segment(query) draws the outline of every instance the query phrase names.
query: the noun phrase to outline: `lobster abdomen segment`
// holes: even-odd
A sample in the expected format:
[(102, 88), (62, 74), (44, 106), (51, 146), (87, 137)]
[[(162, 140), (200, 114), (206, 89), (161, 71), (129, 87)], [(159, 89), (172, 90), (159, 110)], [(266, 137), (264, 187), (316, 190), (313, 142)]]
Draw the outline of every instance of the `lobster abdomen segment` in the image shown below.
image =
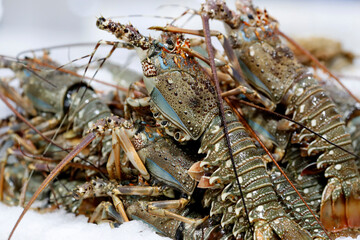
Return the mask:
[[(340, 231), (346, 228), (358, 228), (360, 225), (360, 219), (359, 215), (360, 207), (360, 179), (354, 156), (333, 145), (331, 145), (319, 137), (303, 128), (299, 133), (294, 134), (292, 141), (302, 144), (303, 155), (320, 155), (317, 159), (317, 168), (325, 168), (325, 177), (329, 178), (328, 183), (323, 193), (320, 215), (325, 227), (331, 231)], [(345, 129), (345, 124), (341, 116), (336, 109), (335, 105), (313, 77), (306, 77), (295, 81), (290, 91), (289, 98), (285, 99), (288, 105), (287, 114), (292, 113), (294, 120), (299, 122), (318, 133), (333, 143), (345, 149), (350, 152), (353, 152), (350, 136)]]
[[(242, 125), (231, 111), (225, 112), (225, 121), (227, 122), (230, 140), (235, 162), (236, 169), (249, 214), (249, 221), (255, 226), (254, 234), (257, 236), (266, 236), (270, 238), (277, 236), (284, 239), (310, 239), (308, 233), (301, 229), (296, 223), (289, 219), (282, 207), (278, 202), (278, 198), (273, 188), (273, 185), (267, 172), (259, 150), (254, 144)], [(239, 237), (241, 233), (246, 231), (248, 224), (245, 218), (245, 213), (243, 203), (234, 173), (233, 166), (227, 148), (220, 117), (216, 116), (213, 120), (208, 128), (202, 137), (201, 147), (199, 152), (207, 153), (207, 155), (200, 164), (205, 170), (205, 175), (210, 175), (209, 180), (209, 184), (213, 186), (205, 195), (204, 201), (206, 206), (211, 204), (211, 215), (222, 214), (221, 223), (222, 227), (232, 225), (232, 232), (235, 237)], [(287, 229), (283, 229), (283, 221), (288, 225)]]

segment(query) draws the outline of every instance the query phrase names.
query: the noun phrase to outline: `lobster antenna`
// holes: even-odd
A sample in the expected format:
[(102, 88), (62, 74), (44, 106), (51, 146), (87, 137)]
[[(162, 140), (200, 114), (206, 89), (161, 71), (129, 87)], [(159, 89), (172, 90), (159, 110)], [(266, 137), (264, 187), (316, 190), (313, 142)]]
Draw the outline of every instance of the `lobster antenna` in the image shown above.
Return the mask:
[[(24, 54), (31, 53), (41, 51), (48, 51), (54, 49), (69, 48), (73, 47), (88, 46), (93, 46), (97, 43), (91, 42), (87, 42), (89, 43), (81, 43), (67, 44), (51, 46), (43, 48), (33, 49), (23, 51), (18, 54), (17, 53), (16, 59), (20, 60), (19, 59), (21, 55), (26, 55)], [(69, 62), (58, 67), (55, 67), (50, 64), (45, 63), (37, 60), (35, 59), (31, 59), (31, 61), (35, 62), (39, 65), (48, 67), (54, 70), (59, 70), (59, 71), (71, 74), (77, 77), (81, 77), (82, 76), (73, 71), (66, 69), (64, 69), (64, 67), (71, 64), (75, 62), (86, 58), (91, 57), (91, 54), (88, 54), (81, 57), (74, 59)], [(107, 83), (97, 79), (92, 78), (85, 76), (82, 78), (87, 79), (91, 81), (86, 85), (90, 86), (90, 83), (92, 80), (96, 82), (116, 88), (122, 91), (127, 91), (127, 89), (113, 84)], [(132, 48), (132, 46), (125, 43), (123, 43), (122, 47), (127, 48)], [(48, 82), (48, 81), (36, 73), (29, 69), (34, 74), (41, 79), (42, 79)], [(99, 59), (99, 61), (103, 61), (103, 59)], [(109, 44), (107, 45), (111, 45), (113, 44)], [(87, 63), (88, 67), (89, 63)], [(53, 84), (49, 82), (49, 84)]]
[[(58, 87), (45, 78), (41, 76), (35, 72), (36, 69), (30, 67), (25, 64), (24, 61), (28, 59), (23, 59), (15, 58), (3, 55), (0, 55), (0, 59), (2, 63), (0, 64), (0, 68), (8, 68), (12, 70), (17, 70), (15, 69), (23, 68), (27, 70), (33, 74), (40, 79), (46, 82), (50, 85), (55, 88), (57, 88)], [(19, 66), (14, 66), (15, 64)]]
[(159, 9), (160, 9), (168, 7), (173, 7), (180, 8), (178, 7), (185, 8), (186, 10), (190, 10), (189, 9), (194, 11), (195, 13), (196, 11), (195, 9), (191, 9), (191, 8), (185, 5), (177, 4), (163, 4), (158, 7), (156, 8)]
[[(115, 42), (107, 57), (103, 58), (103, 59), (98, 68), (94, 74), (90, 79), (90, 80), (87, 84), (88, 87), (90, 87), (90, 84), (95, 77), (98, 72), (103, 65), (107, 59), (109, 57), (110, 57), (117, 47), (119, 42)], [(100, 45), (100, 42), (98, 42), (95, 47), (91, 55), (90, 56), (89, 61), (86, 67), (82, 76), (81, 77), (81, 81), (82, 83), (85, 78), (86, 73), (91, 63), (96, 51)], [(71, 120), (75, 114), (76, 115), (81, 106), (79, 105), (75, 111), (74, 110), (73, 116), (69, 116)], [(85, 95), (87, 88), (82, 94), (80, 98), (80, 101), (82, 101)], [(82, 86), (78, 86), (76, 97), (77, 97), (79, 91), (81, 87)]]
[[(68, 64), (58, 67), (54, 66), (53, 65), (42, 62), (36, 59), (28, 59), (28, 61), (32, 61), (41, 66), (47, 67), (61, 72), (70, 74), (76, 77), (81, 77), (83, 76), (73, 71), (64, 68), (62, 68)], [(117, 85), (105, 82), (101, 80), (85, 76), (84, 75), (84, 79), (89, 80), (100, 83), (104, 85), (109, 86), (122, 91), (125, 92), (129, 89)], [(85, 56), (82, 57), (77, 59), (76, 60), (79, 60), (85, 58)], [(89, 57), (91, 55), (86, 55), (86, 57)], [(74, 61), (76, 61), (75, 60), (71, 60)], [(101, 60), (102, 62), (102, 59)]]
[(360, 76), (351, 75), (343, 74), (337, 74), (338, 77), (343, 78), (345, 78), (342, 80), (346, 80), (353, 79), (360, 80)]
[[(71, 64), (75, 62), (89, 57), (93, 57), (92, 55), (96, 54), (95, 53), (94, 51), (93, 53), (85, 55), (81, 57), (74, 59), (63, 65), (59, 66), (56, 70), (63, 68), (66, 66)], [(112, 46), (116, 43), (115, 42), (105, 41), (99, 41), (103, 43), (100, 44)], [(133, 47), (132, 45), (125, 43), (120, 43), (122, 44), (121, 47), (123, 48), (132, 49)], [(99, 59), (97, 60), (91, 61), (91, 63), (94, 62), (99, 61), (103, 61), (103, 59)], [(97, 43), (93, 43), (91, 46), (97, 45)]]
[(46, 47), (34, 49), (30, 49), (22, 51), (16, 55), (16, 59), (18, 59), (23, 55), (30, 53), (42, 51), (47, 51), (55, 49), (68, 48), (74, 47), (87, 46), (94, 46), (95, 43), (93, 42), (86, 42), (82, 43), (78, 43), (68, 44), (57, 45)]
[(360, 159), (360, 156), (356, 155), (356, 154), (336, 144), (325, 138), (318, 133), (314, 131), (302, 124), (282, 114), (277, 113), (269, 110), (265, 108), (259, 106), (243, 100), (237, 100), (238, 102), (260, 110), (278, 117), (285, 119), (298, 125), (303, 128), (304, 128), (320, 138), (332, 145), (353, 156), (357, 159)]
[(212, 71), (213, 81), (215, 84), (218, 101), (221, 119), (223, 127), (227, 145), (234, 172), (236, 179), (237, 185), (238, 185), (244, 208), (249, 226), (253, 236), (253, 231), (245, 201), (238, 175), (232, 151), (227, 125), (225, 118), (223, 103), (219, 82), (217, 75), (215, 63), (214, 58), (214, 54), (211, 42), (210, 30), (209, 25), (209, 16), (203, 13), (201, 16), (204, 29), (204, 33), (207, 50), (209, 56), (211, 71)]
[(19, 224), (26, 213), (34, 202), (38, 196), (53, 179), (73, 158), (85, 148), (96, 138), (96, 134), (94, 132), (90, 132), (79, 145), (66, 156), (51, 172), (45, 179), (41, 184), (27, 204), (16, 222), (8, 238), (8, 240), (10, 240), (16, 229)]
[[(101, 169), (85, 159), (81, 159), (84, 161), (90, 165), (91, 166), (80, 164), (82, 163), (71, 163), (71, 161), (68, 165), (71, 167), (82, 169), (91, 170), (98, 172), (104, 179), (108, 179), (104, 174), (104, 173)], [(50, 163), (58, 162), (58, 160), (56, 160), (46, 157), (39, 155), (34, 155), (24, 151), (21, 147), (18, 147), (18, 149), (23, 156), (30, 158), (31, 161), (32, 159)], [(50, 169), (49, 172), (51, 172)]]
[(44, 139), (55, 146), (65, 151), (68, 151), (65, 149), (61, 146), (57, 144), (43, 134), (32, 124), (19, 113), (7, 100), (5, 96), (0, 92), (0, 98), (11, 111), (21, 120), (32, 129), (37, 133)]
[(108, 17), (108, 19), (112, 19), (129, 18), (134, 18), (141, 17), (154, 18), (163, 19), (172, 20), (175, 18), (173, 17), (167, 16), (151, 15), (134, 14), (130, 14), (132, 15), (115, 16)]
[[(48, 138), (43, 134), (33, 125), (26, 119), (14, 108), (12, 106), (2, 94), (0, 97), (3, 101), (15, 115), (19, 118), (27, 125), (36, 132), (45, 140), (50, 144), (52, 144), (62, 150), (62, 151), (69, 152), (68, 150), (57, 144), (51, 139)], [(25, 61), (24, 60), (16, 59), (11, 57), (0, 55), (0, 58), (4, 59), (3, 63), (3, 67), (6, 67), (11, 69), (14, 70), (13, 63), (20, 64), (21, 67), (23, 67), (32, 73), (37, 77), (55, 87), (57, 87), (52, 83), (50, 82), (45, 78), (38, 74), (33, 70), (21, 61)], [(26, 61), (32, 61), (37, 64), (40, 65), (49, 67), (51, 66), (54, 68), (56, 67), (49, 64), (43, 63), (36, 59), (26, 59)], [(96, 166), (82, 157), (79, 157), (79, 158), (93, 166), (94, 168), (98, 168)], [(10, 60), (5, 60), (6, 58)]]
[(279, 165), (270, 152), (251, 127), (247, 122), (241, 115), (236, 108), (233, 107), (233, 106), (227, 97), (224, 99), (235, 112), (241, 122), (247, 129), (250, 133), (258, 142), (265, 151), (272, 161), (276, 166), (284, 177), (285, 177), (287, 181), (291, 186), (300, 198), (312, 215), (324, 231), (327, 236), (328, 236), (330, 240), (331, 238), (324, 227), (320, 221), (316, 216), (304, 199), (288, 177)]

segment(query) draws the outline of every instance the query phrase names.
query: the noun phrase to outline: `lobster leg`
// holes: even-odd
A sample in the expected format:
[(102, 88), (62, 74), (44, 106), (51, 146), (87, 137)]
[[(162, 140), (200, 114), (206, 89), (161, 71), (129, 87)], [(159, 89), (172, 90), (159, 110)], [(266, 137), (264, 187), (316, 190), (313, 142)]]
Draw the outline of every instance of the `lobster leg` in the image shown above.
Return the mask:
[(149, 196), (165, 196), (173, 198), (174, 196), (174, 192), (170, 188), (154, 186), (118, 186), (113, 189), (113, 194), (118, 195), (130, 195)]
[(114, 179), (121, 180), (121, 172), (120, 153), (120, 144), (117, 137), (115, 133), (113, 131), (112, 136), (112, 149), (109, 155), (108, 160), (106, 166), (110, 179)]
[(5, 168), (7, 160), (9, 153), (7, 150), (9, 148), (13, 145), (13, 141), (10, 139), (8, 139), (0, 149), (0, 201), (3, 201), (4, 197), (4, 191), (5, 173)]
[(11, 134), (13, 139), (14, 139), (14, 141), (18, 143), (18, 144), (22, 146), (29, 152), (33, 154), (38, 154), (39, 152), (37, 148), (36, 150), (36, 148), (32, 143), (21, 137), (17, 134)]
[(121, 224), (125, 222), (127, 218), (126, 214), (126, 219), (118, 213), (118, 212), (110, 202), (104, 202), (106, 201), (102, 202), (97, 206), (95, 210), (91, 216), (89, 220), (90, 223), (98, 223), (96, 224), (103, 222), (104, 220), (109, 221), (110, 217), (111, 218), (116, 220), (116, 223), (112, 222), (110, 222), (110, 225), (114, 227), (116, 227), (115, 223), (116, 224), (120, 223)]
[(98, 197), (102, 197), (111, 195), (112, 196), (161, 196), (174, 197), (174, 193), (172, 189), (166, 187), (152, 186), (128, 186), (118, 185), (111, 181), (105, 181), (100, 179), (96, 179), (86, 183), (78, 187), (73, 191), (73, 195), (75, 199)]
[(222, 93), (222, 97), (226, 97), (231, 96), (242, 94), (244, 95), (252, 102), (263, 104), (266, 108), (270, 110), (274, 110), (275, 109), (275, 105), (274, 104), (269, 102), (270, 101), (263, 101), (263, 97), (257, 92), (250, 88), (240, 85), (235, 88), (226, 92)]
[(181, 198), (177, 200), (170, 200), (151, 202), (141, 202), (143, 203), (143, 207), (148, 213), (161, 217), (165, 217), (183, 222), (189, 224), (197, 226), (198, 225), (204, 222), (208, 217), (207, 217), (200, 219), (194, 219), (186, 217), (183, 216), (168, 210), (166, 209), (182, 209), (188, 204), (189, 200), (184, 198)]
[(116, 209), (116, 210), (124, 220), (124, 222), (128, 222), (129, 220), (129, 219), (125, 211), (124, 205), (120, 198), (116, 196), (113, 193), (112, 196), (111, 196)]
[[(168, 217), (161, 217), (157, 215), (150, 214), (143, 208), (147, 205), (142, 201), (138, 201), (130, 204), (127, 210), (128, 215), (132, 218), (140, 220), (150, 225), (157, 232), (173, 239), (195, 240), (206, 239), (233, 239), (231, 235), (227, 232), (223, 230), (219, 224), (211, 218), (205, 219), (203, 215), (195, 213), (189, 213), (187, 208), (173, 211), (178, 215), (174, 218)], [(176, 214), (171, 214), (172, 216)], [(180, 220), (176, 219), (180, 218)]]
[[(126, 132), (124, 128), (116, 128), (114, 131), (116, 137), (119, 142), (119, 143), (124, 150), (129, 160), (133, 165), (140, 173), (146, 180), (149, 180), (150, 176), (144, 164), (138, 155)], [(120, 164), (120, 161), (118, 161), (118, 164)]]
[(127, 98), (126, 101), (126, 103), (130, 105), (132, 107), (146, 107), (150, 105), (150, 97), (144, 97), (146, 98), (135, 99), (131, 98)]
[(43, 119), (46, 120), (41, 123), (34, 126), (36, 127), (39, 131), (44, 131), (52, 129), (58, 125), (60, 121), (60, 120), (56, 118), (53, 118), (49, 119)]
[[(105, 182), (101, 180), (94, 180), (89, 183), (86, 183), (75, 190), (73, 192), (74, 197), (78, 199), (81, 198), (85, 198), (97, 196), (97, 197), (110, 195), (117, 211), (122, 217), (126, 221), (128, 221), (123, 204), (118, 196), (124, 196), (128, 195), (133, 196), (159, 196), (164, 195), (170, 197), (174, 197), (174, 192), (170, 189), (165, 187), (139, 186), (122, 186), (120, 185), (116, 186), (111, 182)], [(189, 224), (193, 224), (197, 225), (203, 222), (200, 220), (196, 220), (182, 216), (173, 212), (166, 210), (167, 209), (182, 209), (188, 204), (189, 200), (184, 198), (176, 200), (169, 200), (149, 202), (142, 202), (142, 206), (145, 211), (151, 214), (161, 217), (165, 217), (175, 219)], [(98, 210), (95, 215), (92, 219), (96, 218), (100, 210)], [(104, 209), (101, 206), (100, 209)]]

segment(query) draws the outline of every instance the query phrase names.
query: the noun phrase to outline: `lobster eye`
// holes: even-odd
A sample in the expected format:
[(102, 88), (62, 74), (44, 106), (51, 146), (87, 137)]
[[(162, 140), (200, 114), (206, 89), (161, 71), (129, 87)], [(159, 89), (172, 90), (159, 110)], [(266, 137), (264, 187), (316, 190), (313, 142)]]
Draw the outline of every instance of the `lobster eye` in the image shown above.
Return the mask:
[(177, 141), (179, 141), (181, 136), (180, 132), (176, 132), (174, 135), (174, 139)]
[(174, 41), (170, 38), (169, 37), (166, 41), (167, 47), (168, 50), (172, 51), (173, 50), (175, 46)]
[(160, 47), (158, 43), (153, 43), (155, 44), (152, 44), (148, 51), (148, 58), (150, 58), (160, 53), (161, 49), (161, 45)]

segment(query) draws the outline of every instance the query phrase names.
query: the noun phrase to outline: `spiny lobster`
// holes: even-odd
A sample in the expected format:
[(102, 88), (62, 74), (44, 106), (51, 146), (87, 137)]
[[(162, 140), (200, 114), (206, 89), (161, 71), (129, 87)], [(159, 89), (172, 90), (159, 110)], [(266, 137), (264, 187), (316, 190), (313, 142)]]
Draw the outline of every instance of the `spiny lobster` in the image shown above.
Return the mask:
[[(139, 52), (144, 51), (148, 47), (154, 52), (159, 52), (154, 55), (149, 54), (149, 61), (144, 63), (143, 66), (144, 71), (145, 75), (149, 78), (152, 78), (159, 77), (157, 76), (158, 72), (157, 69), (161, 69), (162, 72), (163, 70), (166, 74), (168, 73), (165, 68), (170, 65), (171, 69), (171, 70), (175, 72), (175, 75), (179, 75), (178, 78), (183, 78), (179, 76), (181, 75), (185, 75), (179, 70), (173, 70), (177, 68), (176, 67), (176, 65), (179, 69), (183, 69), (183, 68), (187, 69), (189, 67), (188, 65), (192, 66), (192, 67), (196, 66), (191, 57), (185, 55), (186, 59), (185, 60), (181, 58), (183, 53), (184, 55), (185, 53), (180, 51), (175, 54), (180, 55), (181, 56), (177, 56), (177, 60), (173, 60), (173, 62), (165, 56), (163, 55), (159, 58), (159, 54), (169, 54), (167, 51), (170, 51), (172, 55), (172, 50), (173, 50), (177, 48), (176, 46), (174, 49), (171, 48), (173, 47), (168, 48), (164, 42), (161, 43), (157, 46), (158, 43), (154, 42), (156, 43), (151, 43), (148, 45), (144, 43), (146, 45), (142, 45), (136, 46), (136, 47)], [(171, 113), (166, 112), (166, 113), (162, 112), (163, 110), (167, 108), (166, 104), (160, 100), (155, 100), (160, 96), (155, 93), (152, 99), (156, 105), (156, 103), (157, 103), (162, 106), (158, 110), (157, 108), (153, 106), (153, 110), (155, 109), (154, 114), (158, 119), (159, 124), (164, 126), (166, 131), (169, 135), (173, 135), (176, 140), (180, 141), (184, 141), (190, 139), (204, 138), (205, 134), (203, 137), (200, 137), (201, 133), (205, 130), (200, 125), (198, 126), (194, 125), (194, 128), (192, 129), (189, 128), (191, 122), (189, 123), (181, 121), (179, 122), (177, 117), (171, 112)], [(217, 165), (216, 164), (226, 164), (224, 163), (218, 163), (220, 162), (215, 163), (215, 168), (208, 165), (212, 165), (208, 162), (203, 161), (204, 163), (203, 169), (207, 171), (212, 174), (209, 180), (206, 176), (201, 178), (206, 185), (206, 182), (211, 180), (211, 183), (215, 183), (220, 186), (225, 183), (228, 183), (229, 179), (230, 174), (228, 174), (229, 176), (225, 177), (224, 178), (222, 174), (219, 175), (222, 177), (217, 178), (216, 174), (218, 173), (214, 172), (213, 174), (214, 168), (216, 169)], [(216, 123), (213, 116), (217, 116), (218, 112), (216, 111), (214, 107), (212, 110), (213, 105), (217, 105), (215, 101), (213, 96), (209, 100), (211, 99), (212, 101), (207, 103), (206, 107), (204, 112), (210, 112), (209, 115), (211, 116), (206, 115), (207, 119), (204, 121), (209, 124), (211, 121), (214, 128), (213, 131), (217, 130), (220, 135), (221, 130), (219, 117), (214, 117), (218, 119)], [(175, 114), (179, 115), (183, 113), (186, 115), (185, 112), (182, 112), (183, 108), (181, 106), (182, 102), (176, 102), (172, 99), (167, 101), (172, 101), (173, 104), (176, 105)], [(231, 114), (230, 108), (226, 107), (227, 112), (228, 116), (226, 121), (231, 121), (236, 122), (235, 118), (232, 117)], [(217, 149), (210, 147), (211, 144), (206, 144), (203, 142), (204, 151), (209, 151), (210, 148), (213, 151)], [(207, 80), (202, 82), (203, 83), (205, 88), (209, 89), (210, 93), (211, 92), (210, 81)], [(147, 81), (145, 80), (149, 89), (154, 90), (153, 86), (150, 86), (154, 84), (151, 80)], [(198, 71), (202, 77), (203, 77), (207, 78), (205, 74), (202, 72), (201, 74), (201, 69), (198, 69), (195, 67), (194, 71)], [(231, 172), (231, 168), (225, 165), (225, 168), (218, 168), (220, 169)], [(196, 107), (198, 103), (197, 103), (191, 99), (190, 103), (193, 105), (190, 105)], [(201, 94), (197, 94), (196, 91), (199, 89), (196, 85), (193, 90), (195, 90), (195, 96), (196, 95), (200, 95), (201, 97)], [(164, 81), (168, 81), (168, 85), (171, 85), (173, 80), (171, 78), (169, 83), (169, 79)], [(175, 44), (170, 41), (166, 43), (170, 45)], [(247, 136), (246, 135), (243, 131), (238, 134)], [(224, 200), (219, 200), (219, 203), (223, 204)], [(276, 229), (276, 225), (275, 227), (273, 223), (271, 227), (272, 227)], [(277, 233), (281, 235), (281, 231), (280, 229)], [(194, 76), (195, 74), (196, 73), (192, 72), (191, 76)], [(192, 85), (191, 88), (187, 89), (187, 90), (192, 91)], [(193, 113), (196, 115), (197, 114), (199, 110)], [(186, 119), (186, 117), (182, 119), (183, 115), (180, 120)], [(154, 62), (151, 62), (152, 59), (155, 59)], [(257, 158), (258, 156), (260, 160), (260, 156), (258, 153)], [(159, 80), (163, 80), (160, 76)], [(211, 136), (211, 133), (207, 132), (209, 133), (207, 134)], [(140, 40), (145, 40), (141, 38), (140, 36)], [(170, 60), (171, 63), (169, 65), (169, 60)], [(213, 143), (211, 140), (208, 142)], [(213, 180), (210, 179), (214, 176)], [(144, 57), (143, 60), (147, 60)], [(225, 181), (222, 184), (221, 181)], [(158, 57), (158, 58), (156, 61), (156, 57)], [(144, 48), (145, 49), (141, 49), (139, 48)], [(157, 78), (155, 80), (156, 83), (157, 79)], [(135, 36), (138, 34), (134, 34)], [(163, 121), (167, 121), (166, 123)], [(237, 195), (238, 193), (234, 194)], [(166, 51), (164, 49), (168, 50)], [(174, 89), (169, 90), (170, 91)], [(234, 125), (236, 125), (235, 122)], [(207, 124), (202, 125), (203, 126)], [(232, 130), (231, 128), (230, 131)]]
[[(203, 5), (202, 11), (214, 18), (224, 21), (229, 28), (228, 36), (243, 71), (250, 84), (260, 91), (277, 104), (282, 104), (286, 106), (286, 115), (291, 115), (292, 119), (323, 135), (323, 139), (306, 129), (302, 129), (293, 135), (291, 142), (301, 144), (302, 156), (317, 156), (317, 169), (325, 169), (325, 175), (328, 179), (328, 183), (323, 192), (320, 213), (321, 221), (328, 230), (336, 232), (348, 228), (356, 229), (360, 227), (360, 177), (355, 161), (355, 157), (349, 153), (353, 152), (350, 136), (345, 129), (344, 123), (334, 104), (312, 75), (308, 73), (306, 68), (296, 61), (291, 51), (281, 43), (277, 22), (266, 13), (254, 7), (250, 1), (237, 1), (237, 12), (230, 10), (223, 1), (209, 1)], [(329, 144), (324, 139), (341, 146), (342, 150)]]

